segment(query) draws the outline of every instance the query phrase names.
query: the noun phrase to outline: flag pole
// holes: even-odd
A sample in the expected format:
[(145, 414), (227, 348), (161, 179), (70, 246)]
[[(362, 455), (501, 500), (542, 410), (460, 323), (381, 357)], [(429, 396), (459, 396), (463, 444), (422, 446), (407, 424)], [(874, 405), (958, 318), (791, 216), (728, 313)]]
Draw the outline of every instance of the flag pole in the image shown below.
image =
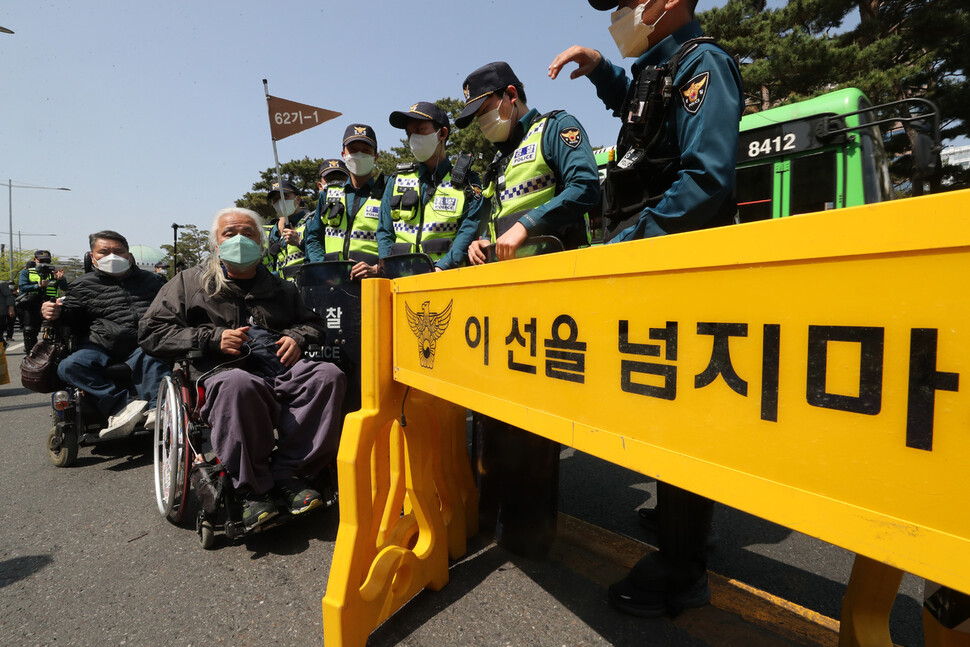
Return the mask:
[[(283, 200), (283, 186), (280, 163), (279, 161), (275, 136), (272, 135), (272, 122), (270, 122), (271, 130), (271, 136), (273, 147), (274, 159), (276, 168), (278, 187), (279, 185), (280, 200)], [(268, 80), (263, 78), (264, 92), (268, 103), (270, 99), (270, 97), (268, 90)]]

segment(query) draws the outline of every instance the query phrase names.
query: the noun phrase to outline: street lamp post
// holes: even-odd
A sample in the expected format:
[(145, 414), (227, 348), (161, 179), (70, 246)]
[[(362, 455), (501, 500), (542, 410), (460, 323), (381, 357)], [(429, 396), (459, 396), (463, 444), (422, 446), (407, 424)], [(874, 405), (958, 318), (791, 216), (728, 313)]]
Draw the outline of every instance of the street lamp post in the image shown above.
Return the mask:
[(173, 229), (173, 246), (172, 259), (173, 275), (178, 271), (177, 268), (178, 261), (177, 260), (177, 245), (178, 229), (187, 227), (189, 225), (180, 225), (174, 222), (171, 226)]
[(9, 255), (11, 280), (15, 280), (14, 267), (13, 238), (12, 196), (12, 188), (18, 188), (41, 189), (47, 190), (70, 191), (71, 189), (63, 187), (52, 187), (38, 186), (26, 184), (12, 185), (12, 179), (8, 179), (8, 207), (9, 225), (8, 229), (10, 254)]

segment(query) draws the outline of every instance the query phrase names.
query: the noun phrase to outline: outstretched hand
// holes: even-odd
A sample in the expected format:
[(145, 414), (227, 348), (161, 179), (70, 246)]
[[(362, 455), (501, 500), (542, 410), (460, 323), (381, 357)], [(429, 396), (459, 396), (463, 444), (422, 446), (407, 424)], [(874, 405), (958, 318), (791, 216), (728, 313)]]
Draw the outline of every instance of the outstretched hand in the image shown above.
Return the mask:
[(556, 79), (563, 67), (570, 63), (575, 63), (579, 66), (571, 72), (570, 78), (575, 79), (589, 74), (597, 67), (602, 59), (602, 55), (597, 50), (576, 45), (565, 50), (555, 57), (553, 61), (548, 68), (548, 76), (552, 79)]

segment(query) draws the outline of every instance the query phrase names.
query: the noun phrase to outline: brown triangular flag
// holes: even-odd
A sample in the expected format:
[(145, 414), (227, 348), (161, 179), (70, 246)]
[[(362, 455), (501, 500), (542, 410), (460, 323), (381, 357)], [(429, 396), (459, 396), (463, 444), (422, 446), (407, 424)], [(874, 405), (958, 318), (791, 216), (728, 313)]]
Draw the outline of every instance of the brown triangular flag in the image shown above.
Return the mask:
[(341, 115), (341, 113), (291, 101), (267, 95), (267, 99), (272, 138), (276, 142), (291, 135), (316, 126)]

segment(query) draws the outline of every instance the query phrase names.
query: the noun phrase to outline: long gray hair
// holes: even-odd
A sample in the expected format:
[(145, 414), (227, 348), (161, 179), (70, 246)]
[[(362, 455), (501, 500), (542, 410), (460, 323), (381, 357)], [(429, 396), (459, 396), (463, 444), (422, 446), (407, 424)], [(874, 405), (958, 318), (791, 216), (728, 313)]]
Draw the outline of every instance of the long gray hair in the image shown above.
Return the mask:
[(263, 221), (259, 214), (251, 210), (237, 207), (231, 207), (217, 211), (209, 230), (209, 255), (204, 263), (201, 278), (202, 290), (209, 296), (215, 296), (226, 286), (226, 279), (217, 250), (218, 246), (217, 238), (220, 222), (223, 217), (232, 214), (240, 215), (248, 218), (253, 222), (260, 234), (260, 245), (265, 250), (267, 243), (267, 235), (263, 225)]

